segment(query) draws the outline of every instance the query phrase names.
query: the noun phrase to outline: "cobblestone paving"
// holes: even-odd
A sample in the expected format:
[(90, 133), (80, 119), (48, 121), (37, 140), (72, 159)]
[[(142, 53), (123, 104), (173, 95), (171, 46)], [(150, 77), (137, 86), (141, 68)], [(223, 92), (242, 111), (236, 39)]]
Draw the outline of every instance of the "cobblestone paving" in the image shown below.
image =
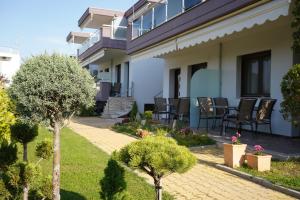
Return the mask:
[[(221, 150), (214, 147), (206, 147), (204, 148), (193, 148), (192, 151), (198, 159), (198, 164), (185, 174), (173, 174), (163, 179), (163, 186), (166, 191), (173, 195), (176, 199), (191, 200), (209, 199), (222, 200), (226, 199), (231, 200), (239, 199), (248, 200), (282, 200), (294, 199), (294, 198), (240, 178), (236, 176), (220, 170), (213, 167), (217, 163), (223, 163), (222, 152)], [(78, 118), (69, 123), (69, 127), (77, 133), (82, 136), (101, 149), (110, 154), (115, 150), (119, 149), (125, 145), (136, 140), (131, 137), (111, 131), (108, 127), (112, 125), (113, 121), (106, 120), (98, 118)], [(152, 183), (151, 178), (144, 174), (138, 173), (140, 175), (146, 178), (147, 182)]]

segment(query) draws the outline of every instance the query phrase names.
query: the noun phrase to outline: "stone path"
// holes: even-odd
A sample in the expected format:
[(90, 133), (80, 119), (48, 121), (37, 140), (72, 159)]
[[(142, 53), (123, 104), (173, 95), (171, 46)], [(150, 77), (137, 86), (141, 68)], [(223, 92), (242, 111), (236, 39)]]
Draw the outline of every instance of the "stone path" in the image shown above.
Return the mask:
[[(205, 148), (198, 148), (192, 149), (193, 152), (198, 159), (198, 164), (185, 174), (174, 174), (163, 179), (163, 186), (166, 191), (175, 196), (176, 199), (194, 200), (207, 199), (215, 199), (219, 200), (230, 199), (256, 200), (260, 199), (265, 200), (295, 199), (291, 197), (256, 184), (240, 178), (236, 176), (217, 169), (213, 166), (217, 163), (223, 163), (222, 153), (221, 151), (211, 147), (207, 147)], [(111, 131), (108, 127), (112, 125), (114, 121), (97, 118), (78, 118), (69, 123), (69, 127), (82, 136), (101, 149), (110, 154), (115, 150), (119, 149), (125, 145), (136, 140), (131, 137)], [(152, 180), (144, 174), (143, 175), (139, 173), (139, 174), (146, 178), (148, 182), (152, 182)]]

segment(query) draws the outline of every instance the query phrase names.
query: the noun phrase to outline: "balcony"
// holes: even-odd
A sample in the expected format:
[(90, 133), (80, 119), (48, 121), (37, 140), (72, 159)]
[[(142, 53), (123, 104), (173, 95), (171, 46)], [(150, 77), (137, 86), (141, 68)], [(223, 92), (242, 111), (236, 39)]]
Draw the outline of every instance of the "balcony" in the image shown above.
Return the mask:
[(103, 25), (100, 29), (93, 33), (91, 35), (82, 45), (80, 49), (79, 47), (78, 54), (78, 56), (81, 61), (87, 59), (95, 54), (100, 51), (105, 49), (109, 49), (126, 50), (127, 31), (127, 27), (121, 26), (117, 26)]
[(131, 19), (132, 23), (129, 27), (128, 37), (132, 39), (127, 42), (127, 53), (131, 54), (172, 38), (174, 38), (178, 35), (183, 34), (189, 31), (197, 29), (207, 24), (236, 12), (244, 8), (259, 2), (259, 0), (245, 0), (241, 1), (231, 0), (225, 0), (221, 1), (217, 0), (175, 0), (168, 3), (164, 1), (155, 5), (136, 18)]

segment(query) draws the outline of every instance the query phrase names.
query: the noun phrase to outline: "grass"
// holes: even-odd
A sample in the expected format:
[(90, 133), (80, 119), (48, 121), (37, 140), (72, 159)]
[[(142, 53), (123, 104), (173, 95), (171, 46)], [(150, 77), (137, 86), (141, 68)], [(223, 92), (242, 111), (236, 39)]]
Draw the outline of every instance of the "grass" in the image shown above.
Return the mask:
[(131, 123), (118, 124), (114, 124), (116, 125), (112, 126), (112, 130), (117, 132), (120, 133), (136, 136), (137, 128), (138, 130), (141, 126), (138, 123), (134, 122), (129, 122)]
[(188, 147), (199, 146), (212, 145), (216, 143), (213, 139), (209, 138), (206, 134), (200, 134), (188, 135), (172, 134), (173, 138), (177, 141), (179, 145), (182, 145)]
[[(61, 199), (83, 200), (88, 199), (88, 200), (101, 199), (100, 196), (101, 189), (100, 182), (105, 176), (104, 170), (107, 168), (107, 164), (110, 158), (110, 156), (93, 145), (85, 139), (72, 131), (72, 130), (65, 128), (61, 134)], [(154, 200), (155, 196), (154, 188), (131, 171), (124, 169), (123, 181), (126, 183), (126, 192), (134, 199)], [(40, 128), (38, 138), (33, 142), (29, 144), (29, 161), (36, 161), (34, 153), (36, 143), (46, 138), (52, 138), (52, 135), (44, 128)], [(51, 175), (52, 169), (52, 161), (42, 161), (43, 175)], [(164, 199), (174, 199), (169, 195), (164, 192)], [(19, 152), (19, 158), (22, 158), (22, 152)]]
[(275, 184), (279, 185), (296, 190), (300, 191), (300, 160), (291, 160), (289, 161), (272, 161), (271, 166), (271, 170), (268, 172), (259, 172), (255, 170), (251, 169), (246, 166), (240, 168), (238, 169), (244, 172), (245, 172), (254, 176), (263, 178)]

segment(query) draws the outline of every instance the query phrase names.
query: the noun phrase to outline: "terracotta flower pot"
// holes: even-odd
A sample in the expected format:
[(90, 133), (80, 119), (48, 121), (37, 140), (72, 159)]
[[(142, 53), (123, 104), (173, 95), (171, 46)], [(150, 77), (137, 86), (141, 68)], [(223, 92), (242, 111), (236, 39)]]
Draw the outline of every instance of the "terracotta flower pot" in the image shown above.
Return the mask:
[(245, 158), (245, 153), (247, 145), (248, 144), (238, 144), (240, 145), (232, 144), (228, 144), (224, 143), (224, 157), (225, 165), (226, 165), (233, 168), (237, 168), (241, 166), (244, 162)]
[(272, 156), (270, 155), (262, 155), (246, 154), (247, 165), (251, 168), (255, 169), (259, 171), (269, 171), (271, 167), (271, 160)]

